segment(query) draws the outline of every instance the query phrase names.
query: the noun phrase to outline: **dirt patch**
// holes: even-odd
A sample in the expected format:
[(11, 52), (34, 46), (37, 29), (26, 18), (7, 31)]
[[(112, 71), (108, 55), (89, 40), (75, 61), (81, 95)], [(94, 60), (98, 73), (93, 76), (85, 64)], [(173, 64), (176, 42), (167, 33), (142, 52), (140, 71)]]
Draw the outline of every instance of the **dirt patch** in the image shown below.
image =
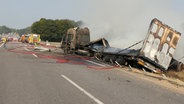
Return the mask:
[[(170, 78), (165, 76), (165, 74), (158, 74), (147, 72), (146, 72), (139, 70), (135, 69), (137, 68), (132, 68), (131, 72), (127, 67), (123, 68), (117, 68), (117, 70), (121, 71), (126, 72), (126, 73), (136, 77), (137, 78), (138, 78), (151, 82), (160, 86), (171, 91), (178, 92), (176, 93), (184, 94), (184, 82), (180, 80), (178, 80), (175, 78)], [(125, 70), (122, 70), (123, 69)]]
[(178, 79), (184, 82), (184, 70), (180, 72), (172, 71), (168, 71), (166, 74), (166, 76), (173, 78)]

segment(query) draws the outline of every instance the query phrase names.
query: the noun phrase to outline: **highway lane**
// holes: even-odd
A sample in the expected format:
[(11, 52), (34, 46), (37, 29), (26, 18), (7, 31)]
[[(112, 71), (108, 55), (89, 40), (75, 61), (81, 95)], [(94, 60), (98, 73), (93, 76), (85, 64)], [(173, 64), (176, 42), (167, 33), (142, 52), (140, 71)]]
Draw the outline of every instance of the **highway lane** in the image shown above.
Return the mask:
[[(56, 63), (56, 59), (51, 59), (36, 57), (31, 53), (28, 54), (24, 44), (18, 43), (14, 44), (9, 42), (7, 45), (7, 50), (2, 47), (0, 49), (0, 104), (104, 104), (133, 104), (137, 103), (148, 104), (183, 104), (184, 100), (184, 95), (168, 90), (161, 86), (159, 86), (146, 80), (140, 79), (139, 76), (130, 74), (124, 71), (120, 71), (115, 69), (110, 69), (102, 70), (87, 68), (86, 65), (77, 64), (69, 63)], [(10, 52), (8, 49), (12, 49), (18, 47), (16, 51)], [(39, 54), (44, 54), (43, 52)], [(21, 51), (20, 53), (17, 51)], [(26, 51), (24, 53), (22, 51)]]

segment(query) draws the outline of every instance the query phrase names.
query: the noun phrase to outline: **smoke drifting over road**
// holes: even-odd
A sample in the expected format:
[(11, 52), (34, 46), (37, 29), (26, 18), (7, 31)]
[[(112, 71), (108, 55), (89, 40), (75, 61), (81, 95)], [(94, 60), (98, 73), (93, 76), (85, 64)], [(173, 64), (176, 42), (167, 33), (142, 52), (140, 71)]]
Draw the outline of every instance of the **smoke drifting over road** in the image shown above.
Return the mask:
[[(88, 14), (84, 16), (83, 20), (87, 23), (84, 25), (89, 27), (91, 32), (91, 39), (93, 40), (101, 37), (105, 37), (113, 47), (125, 48), (139, 41), (144, 39), (147, 33), (148, 28), (152, 19), (157, 18), (166, 24), (178, 31), (182, 33), (184, 33), (184, 18), (183, 11), (180, 11), (176, 10), (177, 6), (175, 3), (177, 0), (125, 0), (87, 0), (88, 4)], [(184, 52), (184, 46), (181, 45), (184, 44), (184, 38), (182, 37), (177, 48), (176, 53), (176, 58), (182, 57)]]

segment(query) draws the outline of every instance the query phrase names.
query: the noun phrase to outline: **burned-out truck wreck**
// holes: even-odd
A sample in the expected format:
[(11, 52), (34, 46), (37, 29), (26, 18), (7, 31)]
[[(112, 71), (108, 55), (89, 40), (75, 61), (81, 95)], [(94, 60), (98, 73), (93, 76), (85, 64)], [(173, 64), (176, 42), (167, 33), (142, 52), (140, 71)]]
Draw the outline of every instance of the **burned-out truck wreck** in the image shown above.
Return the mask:
[[(76, 30), (71, 33), (69, 33), (65, 36), (64, 43), (66, 43), (65, 46), (61, 45), (62, 48), (66, 50), (67, 48), (67, 52), (72, 50), (72, 51), (76, 53), (80, 53), (82, 52), (90, 56), (92, 56), (99, 60), (113, 64), (116, 64), (120, 66), (126, 65), (131, 66), (135, 66), (139, 68), (143, 68), (150, 71), (157, 72), (157, 70), (166, 71), (167, 71), (170, 66), (173, 65), (173, 61), (175, 63), (176, 60), (174, 61), (173, 56), (179, 40), (180, 40), (181, 34), (181, 33), (166, 25), (157, 19), (156, 18), (151, 21), (151, 22), (145, 39), (127, 48), (123, 49), (111, 47), (108, 42), (105, 38), (101, 38), (94, 41), (90, 41), (89, 29), (87, 33), (84, 29), (82, 33), (80, 29), (80, 33)], [(143, 42), (142, 46), (138, 49), (132, 49), (132, 47), (142, 42)], [(174, 64), (180, 69), (175, 69), (179, 71), (182, 68), (177, 66), (181, 66), (182, 63), (178, 62), (177, 63), (179, 64)], [(72, 48), (69, 46), (72, 44), (76, 44), (76, 46)], [(83, 41), (84, 42), (80, 44), (77, 40), (81, 42)], [(66, 44), (67, 44), (69, 45), (67, 47)]]
[(63, 52), (67, 54), (69, 53), (73, 53), (77, 52), (81, 50), (82, 52), (84, 49), (85, 47), (86, 49), (85, 45), (90, 42), (90, 33), (88, 28), (87, 27), (83, 28), (75, 27), (77, 28), (71, 28), (67, 30), (67, 34), (63, 36), (61, 43), (61, 48), (65, 51)]

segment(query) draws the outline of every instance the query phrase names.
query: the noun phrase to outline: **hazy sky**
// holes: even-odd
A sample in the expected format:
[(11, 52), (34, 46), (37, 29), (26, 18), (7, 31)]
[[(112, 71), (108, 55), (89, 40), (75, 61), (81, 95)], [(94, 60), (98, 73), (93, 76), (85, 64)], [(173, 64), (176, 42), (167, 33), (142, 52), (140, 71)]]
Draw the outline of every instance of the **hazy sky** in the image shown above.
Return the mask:
[[(19, 29), (31, 26), (33, 22), (37, 21), (41, 18), (52, 19), (69, 19), (77, 21), (80, 20), (84, 21), (86, 23), (84, 26), (90, 27), (92, 40), (100, 37), (104, 37), (108, 39), (112, 45), (119, 47), (125, 47), (138, 41), (144, 39), (149, 26), (150, 22), (153, 18), (157, 18), (163, 22), (177, 30), (182, 33), (184, 33), (184, 0), (0, 0), (0, 26), (5, 25), (9, 27)], [(184, 53), (184, 42), (180, 42), (179, 50), (183, 50), (177, 52), (181, 54), (180, 55)], [(183, 37), (181, 41), (184, 41)]]
[[(0, 12), (1, 14), (0, 25), (5, 25), (9, 27), (16, 28), (24, 28), (31, 25), (33, 22), (37, 21), (41, 18), (54, 19), (66, 19), (79, 20), (82, 18), (80, 17), (82, 14), (86, 14), (83, 11), (84, 6), (82, 6), (86, 3), (80, 3), (86, 1), (84, 0), (79, 0), (79, 2), (75, 2), (78, 0), (0, 0)], [(81, 12), (78, 12), (79, 11)]]
[[(151, 17), (152, 18), (157, 17), (163, 19), (165, 22), (168, 18), (175, 20), (180, 17), (176, 17), (178, 16), (183, 16), (184, 12), (184, 0), (0, 0), (0, 17), (1, 17), (0, 21), (0, 25), (5, 25), (9, 27), (16, 28), (24, 28), (31, 25), (33, 22), (37, 21), (41, 18), (56, 19), (63, 19), (82, 20), (90, 23), (90, 21), (85, 21), (86, 20), (95, 19), (104, 21), (107, 20), (119, 19), (120, 24), (122, 19), (128, 19), (125, 21), (130, 21), (134, 18), (139, 17), (138, 21), (144, 19), (149, 19), (146, 21), (149, 21)], [(150, 14), (153, 12), (153, 15), (147, 17), (147, 13)], [(170, 15), (174, 15), (173, 14), (177, 16), (174, 16), (170, 17)], [(159, 12), (157, 16), (155, 12)], [(162, 16), (159, 16), (163, 13), (164, 13)], [(173, 24), (173, 21), (169, 22)], [(167, 11), (166, 13), (163, 12)]]

